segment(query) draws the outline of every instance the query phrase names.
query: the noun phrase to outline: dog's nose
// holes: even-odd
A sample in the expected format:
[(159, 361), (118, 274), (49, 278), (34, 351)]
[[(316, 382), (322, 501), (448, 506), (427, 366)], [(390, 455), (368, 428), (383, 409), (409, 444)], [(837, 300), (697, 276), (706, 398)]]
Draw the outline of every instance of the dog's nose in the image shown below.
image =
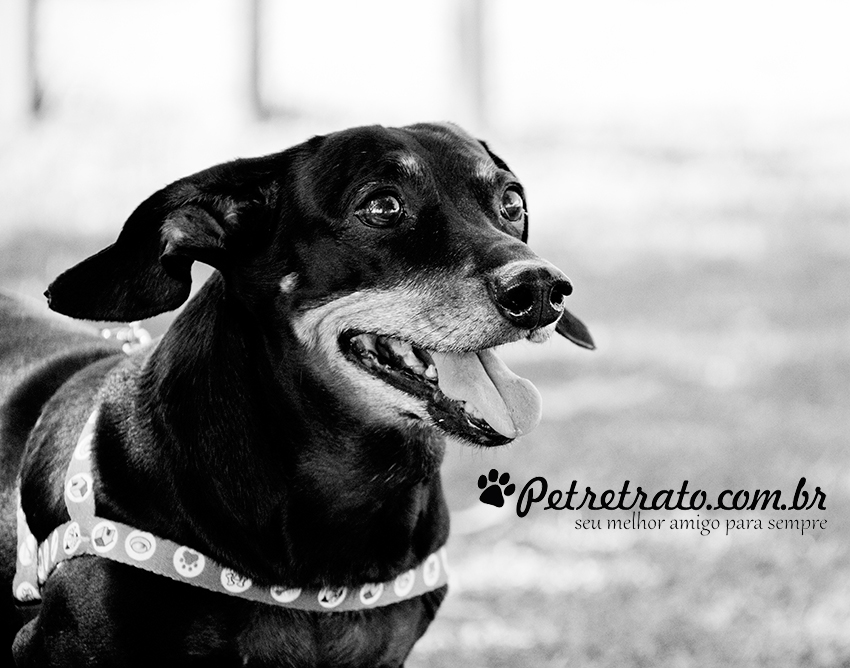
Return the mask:
[(563, 299), (572, 292), (572, 286), (568, 278), (554, 266), (544, 262), (523, 261), (509, 264), (491, 276), (490, 289), (495, 303), (502, 315), (516, 326), (525, 329), (532, 329), (546, 326), (558, 320), (564, 309)]

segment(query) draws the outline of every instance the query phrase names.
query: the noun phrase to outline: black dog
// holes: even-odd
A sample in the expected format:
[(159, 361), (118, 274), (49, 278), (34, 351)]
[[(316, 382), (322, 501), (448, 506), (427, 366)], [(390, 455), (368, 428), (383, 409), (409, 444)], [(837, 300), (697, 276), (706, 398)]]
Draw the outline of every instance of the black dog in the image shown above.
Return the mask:
[[(191, 262), (204, 262), (218, 269), (158, 342), (126, 355), (79, 325), (28, 312), (11, 299), (0, 299), (0, 484), (0, 575), (8, 592), (15, 572), (18, 489), (27, 525), (50, 561), (51, 532), (69, 520), (64, 475), (88, 417), (98, 409), (90, 447), (97, 516), (190, 547), (261, 587), (360, 589), (367, 583), (389, 583), (436, 552), (447, 540), (449, 523), (439, 475), (446, 434), (481, 447), (504, 444), (535, 426), (541, 407), (533, 385), (511, 373), (489, 349), (519, 339), (543, 340), (556, 330), (583, 347), (594, 347), (585, 327), (562, 307), (572, 287), (564, 275), (528, 249), (525, 195), (515, 175), (485, 145), (450, 125), (418, 125), (399, 129), (364, 127), (316, 138), (279, 154), (222, 164), (171, 184), (137, 207), (114, 244), (59, 276), (47, 292), (51, 309), (82, 320), (133, 321), (177, 308), (189, 297)], [(6, 606), (16, 662), (23, 666), (189, 665), (400, 666), (434, 617), (446, 586), (388, 605), (344, 613), (290, 609), (209, 591), (96, 555), (62, 560), (40, 587), (41, 602)]]

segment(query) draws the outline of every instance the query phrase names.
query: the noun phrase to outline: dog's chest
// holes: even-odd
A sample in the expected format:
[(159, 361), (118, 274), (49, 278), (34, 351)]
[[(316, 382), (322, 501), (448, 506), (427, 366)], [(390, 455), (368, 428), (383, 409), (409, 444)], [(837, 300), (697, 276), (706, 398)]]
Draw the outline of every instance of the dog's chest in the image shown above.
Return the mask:
[(347, 666), (352, 667), (401, 666), (430, 620), (424, 620), (423, 607), (415, 599), (380, 610), (328, 614), (324, 613), (314, 614), (268, 608), (256, 610), (236, 640), (244, 665), (285, 665), (294, 668), (311, 668), (317, 666)]

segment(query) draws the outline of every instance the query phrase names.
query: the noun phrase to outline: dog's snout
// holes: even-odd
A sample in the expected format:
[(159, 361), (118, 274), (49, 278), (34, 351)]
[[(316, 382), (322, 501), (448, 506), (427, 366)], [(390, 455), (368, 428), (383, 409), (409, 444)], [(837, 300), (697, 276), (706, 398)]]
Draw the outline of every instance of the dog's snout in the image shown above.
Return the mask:
[(563, 299), (572, 292), (572, 286), (568, 278), (553, 266), (542, 262), (509, 264), (491, 277), (491, 290), (496, 305), (503, 316), (516, 326), (525, 329), (532, 329), (548, 325), (556, 321), (564, 310)]

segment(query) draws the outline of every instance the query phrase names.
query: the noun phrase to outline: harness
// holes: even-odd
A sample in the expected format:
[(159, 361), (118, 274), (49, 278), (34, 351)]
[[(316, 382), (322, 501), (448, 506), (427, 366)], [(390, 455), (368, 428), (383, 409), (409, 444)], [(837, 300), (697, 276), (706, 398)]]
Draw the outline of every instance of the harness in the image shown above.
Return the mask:
[(30, 531), (18, 497), (17, 525), (18, 539), (17, 566), (12, 593), (21, 603), (41, 600), (40, 588), (60, 562), (84, 555), (99, 556), (205, 589), (271, 605), (307, 611), (336, 612), (359, 610), (388, 605), (416, 597), (444, 586), (448, 580), (445, 547), (434, 552), (416, 567), (387, 582), (364, 584), (358, 588), (328, 586), (321, 588), (291, 588), (280, 586), (255, 586), (251, 579), (214, 561), (194, 549), (118, 522), (97, 517), (95, 513), (95, 496), (91, 466), (92, 443), (99, 412), (96, 408), (85, 424), (71, 458), (65, 477), (64, 500), (71, 520), (57, 527), (39, 546)]

